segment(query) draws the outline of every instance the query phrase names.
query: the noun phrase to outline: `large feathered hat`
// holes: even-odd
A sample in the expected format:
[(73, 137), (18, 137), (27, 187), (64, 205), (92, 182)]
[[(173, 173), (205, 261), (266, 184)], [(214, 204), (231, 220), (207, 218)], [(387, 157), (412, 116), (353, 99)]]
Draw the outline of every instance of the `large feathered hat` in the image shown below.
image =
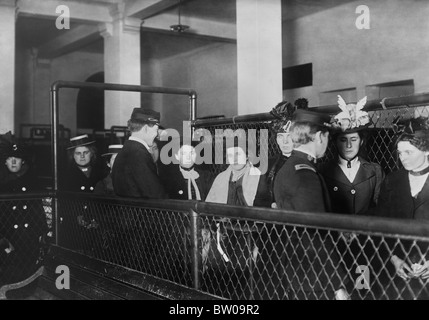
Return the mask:
[(367, 128), (371, 124), (370, 119), (368, 113), (362, 110), (368, 100), (366, 96), (360, 100), (355, 104), (347, 104), (342, 97), (338, 94), (338, 105), (341, 110), (334, 118), (335, 123), (342, 132), (346, 133), (350, 133), (359, 131)]
[(307, 110), (308, 108), (308, 100), (305, 98), (300, 98), (295, 101), (293, 105), (289, 102), (285, 100), (277, 104), (270, 112), (276, 119), (272, 123), (272, 130), (276, 133), (288, 133), (290, 128), (291, 123), (294, 112), (298, 109)]

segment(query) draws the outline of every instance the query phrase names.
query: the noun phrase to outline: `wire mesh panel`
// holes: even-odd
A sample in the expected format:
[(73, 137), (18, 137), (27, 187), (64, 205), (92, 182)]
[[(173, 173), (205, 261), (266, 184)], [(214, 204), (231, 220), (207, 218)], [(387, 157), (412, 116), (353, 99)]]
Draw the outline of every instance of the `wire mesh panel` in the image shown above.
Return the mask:
[(190, 228), (188, 212), (144, 208), (137, 205), (102, 201), (95, 199), (64, 198), (60, 197), (59, 202), (60, 220), (59, 245), (85, 254), (101, 260), (113, 263), (181, 284), (192, 286), (190, 251)]
[[(284, 224), (202, 215), (200, 220), (201, 232), (201, 290), (229, 299), (300, 300), (331, 300), (336, 298), (339, 289), (344, 289), (353, 300), (412, 299), (429, 299), (429, 265), (425, 265), (428, 254), (429, 238), (421, 238), (392, 235), (378, 235), (374, 233), (354, 232), (289, 224)], [(397, 258), (406, 263), (410, 268), (405, 279), (398, 275), (393, 262)]]
[(0, 199), (0, 287), (6, 284), (16, 283), (24, 280), (31, 276), (42, 264), (43, 256), (46, 248), (45, 244), (48, 239), (49, 228), (45, 211), (41, 197), (32, 197), (24, 198), (22, 197), (14, 198), (12, 194), (8, 199), (4, 198)]
[[(400, 166), (396, 152), (395, 143), (397, 136), (392, 129), (392, 121), (401, 121), (415, 117), (422, 116), (428, 116), (428, 107), (416, 107), (404, 106), (397, 108), (391, 108), (368, 112), (373, 125), (368, 130), (367, 142), (365, 146), (368, 160), (380, 164), (384, 170), (386, 174), (399, 168)], [(268, 121), (265, 119), (259, 122), (254, 120), (247, 122), (242, 122), (236, 123), (231, 119), (231, 123), (213, 124), (201, 122), (198, 126), (199, 129), (207, 129), (214, 137), (216, 133), (220, 133), (227, 129), (237, 130), (238, 129), (244, 129), (247, 133), (250, 128), (256, 130), (256, 142), (258, 155), (262, 158), (266, 155), (268, 158), (280, 153), (279, 149), (276, 142), (276, 136), (273, 131), (269, 130), (271, 121)], [(336, 151), (332, 141), (330, 141), (325, 156), (318, 161), (322, 162), (326, 162), (334, 158)], [(216, 164), (214, 160), (209, 168), (214, 174), (218, 174), (226, 168), (225, 160), (222, 164)], [(260, 130), (267, 130), (268, 134), (268, 145), (261, 144), (260, 135)], [(213, 154), (224, 152), (222, 144), (215, 144), (216, 139), (212, 139), (213, 143)]]

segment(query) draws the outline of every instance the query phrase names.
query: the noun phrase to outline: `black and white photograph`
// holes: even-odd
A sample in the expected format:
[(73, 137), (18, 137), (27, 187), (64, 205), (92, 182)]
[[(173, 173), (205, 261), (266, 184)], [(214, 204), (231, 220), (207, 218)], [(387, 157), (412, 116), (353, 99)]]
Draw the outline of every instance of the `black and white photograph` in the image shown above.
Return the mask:
[(299, 300), (429, 300), (429, 0), (0, 0), (0, 300), (142, 300), (161, 317), (173, 319), (238, 317), (268, 319)]

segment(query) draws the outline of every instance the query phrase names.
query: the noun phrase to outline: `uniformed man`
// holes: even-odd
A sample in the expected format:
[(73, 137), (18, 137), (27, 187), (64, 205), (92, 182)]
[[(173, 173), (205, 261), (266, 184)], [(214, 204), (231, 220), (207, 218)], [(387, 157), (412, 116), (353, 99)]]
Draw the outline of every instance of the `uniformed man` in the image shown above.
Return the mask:
[(125, 142), (123, 147), (116, 158), (115, 165), (112, 170), (112, 178), (115, 194), (124, 197), (155, 199), (169, 198), (157, 173), (157, 169), (152, 154), (152, 146), (156, 137), (158, 136), (160, 117), (160, 113), (150, 109), (138, 108), (134, 108), (130, 119), (128, 122), (128, 127), (131, 133), (130, 138)]
[(317, 159), (323, 157), (326, 151), (329, 139), (329, 130), (330, 116), (328, 115), (305, 110), (297, 110), (294, 114), (290, 131), (294, 145), (294, 150), (286, 163), (277, 174), (274, 184), (274, 193), (277, 205), (280, 208), (298, 211), (315, 212), (325, 212), (330, 211), (330, 202), (323, 178), (317, 171), (315, 165)]
[[(329, 140), (330, 116), (328, 115), (307, 110), (297, 110), (292, 117), (291, 133), (294, 144), (294, 150), (288, 160), (279, 171), (274, 182), (274, 194), (278, 208), (306, 212), (330, 212), (329, 196), (323, 178), (318, 172), (315, 166), (316, 160), (324, 156)], [(349, 297), (345, 290), (343, 281), (345, 274), (339, 263), (339, 258), (334, 249), (332, 241), (324, 235), (323, 230), (316, 230), (305, 228), (295, 228), (287, 240), (286, 247), (286, 253), (282, 258), (282, 268), (280, 272), (285, 274), (285, 278), (289, 280), (286, 285), (288, 299), (295, 299), (348, 299)]]

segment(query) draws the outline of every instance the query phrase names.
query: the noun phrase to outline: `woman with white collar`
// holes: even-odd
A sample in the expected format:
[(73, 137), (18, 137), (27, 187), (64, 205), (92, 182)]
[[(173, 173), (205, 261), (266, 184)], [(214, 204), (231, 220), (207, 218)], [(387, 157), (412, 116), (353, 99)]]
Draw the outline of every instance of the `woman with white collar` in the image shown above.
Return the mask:
[[(337, 115), (335, 117), (341, 129), (332, 135), (338, 154), (336, 158), (326, 164), (320, 169), (327, 185), (330, 196), (332, 207), (332, 212), (346, 214), (363, 214), (370, 208), (376, 206), (380, 190), (381, 184), (384, 178), (384, 173), (380, 165), (366, 160), (362, 155), (368, 127), (370, 123), (367, 112), (361, 110), (366, 102), (366, 97), (362, 99), (356, 104), (346, 104), (343, 99), (339, 96), (339, 106), (343, 111)], [(352, 116), (358, 113), (358, 117)]]
[[(406, 219), (427, 220), (429, 219), (429, 131), (429, 118), (418, 117), (420, 118), (408, 120), (400, 129), (401, 134), (396, 143), (398, 155), (403, 166), (400, 170), (390, 173), (382, 184), (378, 205), (374, 211), (377, 216)], [(429, 269), (428, 244), (420, 241), (415, 246), (412, 240), (401, 240), (401, 245), (395, 245), (396, 239), (389, 238), (385, 241), (392, 242), (390, 246), (393, 251), (390, 258), (394, 271), (399, 278), (394, 279), (397, 289), (406, 286), (401, 298), (418, 299), (429, 299), (426, 282), (429, 278)], [(392, 298), (397, 299), (397, 292), (393, 292)], [(405, 295), (411, 292), (411, 296)]]

